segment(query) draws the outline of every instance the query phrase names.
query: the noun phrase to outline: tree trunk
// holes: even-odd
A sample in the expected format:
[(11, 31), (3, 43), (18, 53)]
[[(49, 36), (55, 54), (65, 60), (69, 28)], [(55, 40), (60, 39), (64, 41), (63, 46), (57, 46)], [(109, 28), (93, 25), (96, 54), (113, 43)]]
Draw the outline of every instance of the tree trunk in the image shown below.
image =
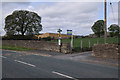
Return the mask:
[(100, 37), (100, 32), (98, 35), (99, 39)]
[(22, 32), (22, 36), (24, 36), (24, 32)]
[(96, 36), (99, 37), (100, 37), (100, 33), (96, 33)]
[(100, 34), (98, 34), (98, 37), (100, 37)]

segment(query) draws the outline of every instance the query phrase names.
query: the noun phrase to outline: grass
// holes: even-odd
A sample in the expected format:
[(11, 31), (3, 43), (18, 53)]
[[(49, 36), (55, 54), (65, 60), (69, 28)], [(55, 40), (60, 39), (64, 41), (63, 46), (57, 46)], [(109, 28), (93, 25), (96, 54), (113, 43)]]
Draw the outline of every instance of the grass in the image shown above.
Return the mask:
[[(85, 47), (89, 47), (89, 40), (90, 42), (90, 47), (93, 47), (94, 44), (104, 44), (104, 38), (75, 38), (73, 42), (73, 47), (75, 48), (76, 47), (80, 47), (81, 45), (81, 39), (82, 41), (82, 46)], [(112, 43), (117, 44), (118, 42), (118, 37), (108, 37), (107, 39), (107, 43), (111, 44)], [(64, 39), (63, 38), (62, 43), (70, 43), (71, 39)], [(58, 42), (56, 39), (54, 42)]]
[(22, 47), (21, 47), (10, 45), (2, 45), (4, 46), (0, 47), (0, 49), (10, 50), (21, 51), (31, 50), (33, 50), (28, 48)]

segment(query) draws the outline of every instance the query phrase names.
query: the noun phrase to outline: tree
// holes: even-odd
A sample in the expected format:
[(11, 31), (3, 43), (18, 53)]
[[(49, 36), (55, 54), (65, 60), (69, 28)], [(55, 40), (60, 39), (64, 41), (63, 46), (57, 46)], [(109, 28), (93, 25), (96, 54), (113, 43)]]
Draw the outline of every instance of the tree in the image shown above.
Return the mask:
[(4, 28), (8, 36), (9, 35), (30, 35), (37, 34), (42, 30), (41, 19), (41, 18), (37, 13), (28, 11), (26, 10), (18, 10), (14, 11), (11, 15), (8, 15), (5, 19), (5, 28)]
[(109, 25), (111, 26), (107, 29), (110, 31), (110, 35), (111, 37), (116, 36), (118, 36), (120, 31), (120, 27), (116, 24), (111, 24), (113, 25)]
[(97, 20), (91, 28), (95, 34), (96, 35), (99, 37), (102, 35), (104, 35), (104, 21), (102, 20), (98, 20), (98, 22)]

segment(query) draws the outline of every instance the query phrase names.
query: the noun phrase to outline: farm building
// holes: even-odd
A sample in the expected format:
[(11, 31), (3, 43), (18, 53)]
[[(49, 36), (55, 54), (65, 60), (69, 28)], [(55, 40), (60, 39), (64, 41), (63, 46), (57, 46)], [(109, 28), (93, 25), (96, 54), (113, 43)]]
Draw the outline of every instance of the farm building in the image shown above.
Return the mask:
[[(41, 38), (45, 38), (48, 37), (58, 39), (59, 37), (59, 35), (55, 33), (44, 33), (46, 34), (36, 35), (35, 36), (39, 38), (37, 39)], [(61, 38), (70, 38), (71, 36), (72, 35), (61, 34)]]

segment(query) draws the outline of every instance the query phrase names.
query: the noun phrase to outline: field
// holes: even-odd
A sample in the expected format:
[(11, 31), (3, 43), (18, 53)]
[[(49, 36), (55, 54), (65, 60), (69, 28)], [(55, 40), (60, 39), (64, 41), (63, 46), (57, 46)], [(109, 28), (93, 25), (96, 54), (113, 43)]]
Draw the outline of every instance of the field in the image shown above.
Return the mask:
[[(73, 41), (73, 45), (74, 49), (76, 47), (81, 47), (81, 39), (82, 41), (82, 47), (90, 47), (88, 46), (93, 47), (94, 44), (104, 44), (104, 38), (75, 38)], [(117, 44), (118, 42), (118, 37), (108, 37), (107, 39), (107, 43), (111, 44), (112, 43)], [(62, 43), (70, 43), (71, 39), (64, 39), (63, 38)], [(57, 40), (53, 41), (56, 42), (57, 42)]]

